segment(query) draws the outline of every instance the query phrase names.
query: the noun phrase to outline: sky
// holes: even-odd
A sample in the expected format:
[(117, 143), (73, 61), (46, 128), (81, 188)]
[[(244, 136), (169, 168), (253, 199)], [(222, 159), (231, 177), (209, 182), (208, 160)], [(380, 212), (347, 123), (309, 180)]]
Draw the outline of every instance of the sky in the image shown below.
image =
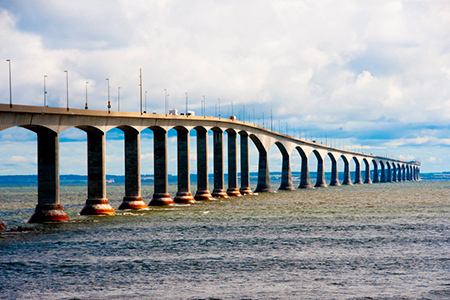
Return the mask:
[[(115, 1), (0, 0), (0, 56), (4, 61), (0, 66), (0, 102), (9, 103), (9, 72), (7, 59), (11, 59), (13, 103), (27, 105), (43, 105), (45, 74), (48, 106), (66, 107), (65, 79), (68, 70), (70, 107), (84, 108), (87, 86), (89, 109), (106, 110), (109, 78), (112, 109), (117, 110), (118, 87), (120, 87), (120, 111), (139, 111), (139, 72), (141, 68), (148, 112), (164, 113), (166, 89), (170, 106), (184, 112), (187, 92), (190, 109), (201, 115), (201, 102), (205, 95), (206, 115), (215, 116), (220, 101), (221, 116), (233, 113), (239, 118), (262, 125), (263, 119), (267, 128), (272, 112), (274, 129), (342, 148), (407, 160), (421, 161), (423, 172), (450, 172), (450, 1), (400, 0), (375, 1), (355, 0), (283, 0), (273, 1), (259, 0)], [(0, 132), (0, 175), (17, 174), (36, 174), (36, 135), (21, 128), (13, 128)], [(61, 133), (61, 174), (86, 174), (86, 134), (75, 128)], [(123, 174), (123, 134), (118, 130), (107, 133), (107, 174)], [(151, 131), (143, 137), (142, 158), (151, 158)], [(275, 170), (281, 165), (281, 157), (275, 145), (269, 152)], [(142, 173), (152, 172), (151, 163), (144, 161)], [(169, 157), (176, 161), (174, 150), (170, 149)], [(169, 173), (176, 173), (174, 162), (169, 169)], [(295, 168), (300, 159), (292, 155)], [(171, 131), (169, 137), (176, 139)]]

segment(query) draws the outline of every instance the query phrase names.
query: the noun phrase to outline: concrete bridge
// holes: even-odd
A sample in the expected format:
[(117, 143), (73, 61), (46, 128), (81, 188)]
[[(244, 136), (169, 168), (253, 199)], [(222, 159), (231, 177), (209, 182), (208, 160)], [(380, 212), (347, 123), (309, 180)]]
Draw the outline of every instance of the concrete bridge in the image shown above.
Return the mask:
[[(86, 202), (80, 213), (82, 215), (112, 214), (116, 211), (110, 206), (106, 193), (105, 152), (105, 132), (117, 127), (124, 132), (125, 142), (125, 189), (123, 201), (118, 209), (140, 209), (147, 208), (141, 195), (140, 160), (140, 132), (148, 127), (154, 134), (154, 193), (149, 205), (170, 205), (176, 203), (192, 203), (198, 200), (206, 200), (251, 194), (249, 175), (249, 139), (253, 142), (259, 152), (258, 180), (255, 192), (273, 192), (270, 182), (268, 159), (269, 149), (275, 144), (282, 155), (282, 174), (280, 190), (295, 190), (292, 182), (290, 157), (292, 153), (298, 153), (301, 158), (301, 178), (299, 188), (312, 188), (308, 161), (312, 158), (317, 160), (317, 172), (316, 187), (326, 187), (324, 164), (324, 159), (328, 156), (331, 161), (331, 177), (330, 186), (340, 185), (338, 174), (338, 160), (344, 163), (344, 174), (343, 185), (420, 180), (420, 163), (403, 161), (334, 148), (285, 135), (259, 126), (235, 120), (210, 117), (131, 113), (43, 107), (0, 104), (0, 130), (18, 126), (31, 130), (37, 134), (38, 178), (38, 202), (34, 213), (28, 222), (64, 221), (69, 219), (60, 202), (59, 183), (59, 134), (65, 130), (76, 127), (87, 133), (88, 194)], [(167, 133), (172, 128), (177, 131), (177, 154), (178, 190), (173, 200), (168, 192)], [(189, 133), (193, 129), (197, 134), (197, 191), (193, 196), (190, 189), (189, 146)], [(210, 193), (208, 179), (208, 130), (213, 132), (214, 189)], [(224, 190), (224, 158), (223, 135), (227, 131), (228, 141), (228, 188)], [(237, 158), (238, 134), (240, 138), (240, 187), (238, 181)], [(350, 163), (353, 160), (355, 166), (353, 183), (351, 179)], [(362, 167), (365, 175), (362, 179)]]

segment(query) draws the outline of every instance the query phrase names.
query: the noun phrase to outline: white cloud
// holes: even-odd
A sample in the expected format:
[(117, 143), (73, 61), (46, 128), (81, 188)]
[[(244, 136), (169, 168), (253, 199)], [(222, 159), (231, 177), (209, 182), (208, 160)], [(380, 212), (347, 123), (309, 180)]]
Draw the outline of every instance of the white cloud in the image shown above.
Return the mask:
[[(329, 134), (329, 138), (361, 138), (354, 143), (374, 146), (378, 142), (391, 147), (413, 147), (446, 146), (450, 144), (441, 128), (424, 135), (423, 128), (433, 127), (444, 128), (450, 125), (450, 59), (448, 41), (450, 30), (450, 4), (445, 1), (412, 1), (388, 0), (373, 2), (352, 0), (342, 1), (196, 1), (114, 1), (106, 6), (100, 1), (73, 1), (69, 3), (54, 0), (42, 5), (42, 1), (28, 2), (2, 2), (0, 10), (0, 53), (4, 59), (11, 58), (13, 70), (13, 103), (43, 105), (43, 75), (47, 74), (48, 101), (51, 106), (65, 106), (65, 70), (69, 70), (69, 90), (71, 107), (84, 108), (86, 81), (90, 81), (88, 87), (89, 108), (106, 110), (107, 90), (106, 78), (110, 78), (113, 109), (117, 108), (117, 87), (121, 86), (121, 109), (129, 111), (139, 111), (139, 67), (143, 69), (144, 90), (148, 91), (148, 110), (162, 112), (164, 105), (164, 88), (169, 91), (170, 107), (184, 108), (184, 93), (189, 91), (189, 106), (198, 113), (202, 95), (206, 95), (207, 115), (214, 115), (217, 98), (221, 98), (223, 116), (231, 100), (235, 103), (234, 114), (238, 115), (245, 104), (246, 118), (254, 113), (261, 123), (264, 112), (267, 125), (271, 108), (275, 124), (279, 119), (289, 122), (290, 127), (300, 128), (316, 135)], [(0, 99), (9, 99), (7, 63), (0, 76)], [(85, 132), (62, 133), (62, 139), (84, 141)], [(1, 140), (14, 140), (14, 136), (0, 135)], [(34, 133), (23, 137), (31, 140)]]

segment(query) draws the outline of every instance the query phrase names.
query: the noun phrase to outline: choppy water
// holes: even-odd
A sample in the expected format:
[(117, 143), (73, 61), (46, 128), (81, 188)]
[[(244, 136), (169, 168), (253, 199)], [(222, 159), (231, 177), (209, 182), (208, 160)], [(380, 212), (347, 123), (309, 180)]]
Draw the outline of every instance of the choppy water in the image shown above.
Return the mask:
[[(380, 184), (283, 192), (166, 208), (155, 208), (138, 214), (124, 213), (109, 217), (82, 217), (77, 215), (84, 203), (86, 187), (62, 187), (61, 196), (65, 210), (74, 222), (54, 225), (28, 225), (23, 223), (32, 213), (36, 196), (34, 188), (0, 188), (0, 218), (8, 227), (29, 226), (41, 230), (36, 232), (0, 233), (0, 299), (196, 299), (450, 299), (450, 182), (421, 182), (412, 183)], [(123, 187), (108, 187), (108, 196), (113, 207), (118, 208)]]

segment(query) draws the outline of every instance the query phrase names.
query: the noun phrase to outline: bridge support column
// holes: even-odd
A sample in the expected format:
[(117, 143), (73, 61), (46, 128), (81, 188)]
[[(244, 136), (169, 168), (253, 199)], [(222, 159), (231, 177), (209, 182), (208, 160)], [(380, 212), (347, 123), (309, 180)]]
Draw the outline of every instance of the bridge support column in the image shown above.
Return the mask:
[(398, 175), (397, 179), (399, 183), (400, 182), (403, 180), (402, 173), (402, 168), (400, 165), (398, 168)]
[(236, 159), (237, 151), (237, 134), (233, 131), (229, 131), (228, 134), (228, 184), (227, 195), (232, 196), (240, 197), (242, 196), (239, 190), (237, 182), (237, 157)]
[(177, 176), (178, 180), (178, 190), (176, 195), (174, 199), (173, 199), (175, 203), (183, 203), (187, 204), (196, 202), (193, 197), (190, 191), (190, 183), (189, 160), (189, 131), (185, 129), (177, 129), (177, 162), (178, 172)]
[(273, 192), (273, 189), (271, 188), (270, 181), (270, 176), (268, 163), (267, 152), (265, 149), (258, 149), (259, 151), (259, 155), (258, 176), (258, 181), (257, 186), (255, 190), (255, 192)]
[(213, 129), (213, 133), (214, 155), (214, 188), (212, 196), (216, 198), (229, 198), (229, 197), (224, 189), (224, 183), (223, 160), (223, 132), (219, 129)]
[(212, 200), (212, 196), (209, 190), (208, 173), (208, 154), (207, 135), (207, 131), (202, 128), (196, 128), (197, 134), (197, 191), (194, 198), (196, 200)]
[(301, 153), (301, 176), (299, 188), (312, 188), (312, 186), (310, 182), (309, 168), (308, 157), (303, 153)]
[(380, 181), (381, 183), (385, 183), (386, 181), (386, 168), (383, 164), (381, 167), (380, 174), (381, 172), (380, 177)]
[(355, 179), (354, 184), (363, 184), (361, 173), (361, 165), (359, 161), (355, 159), (354, 158), (355, 166)]
[(241, 163), (241, 182), (240, 193), (243, 195), (249, 195), (253, 194), (253, 193), (250, 187), (249, 166), (248, 140), (248, 134), (244, 132), (243, 132), (241, 133), (240, 134), (240, 147), (241, 151), (240, 155)]
[(385, 181), (390, 182), (394, 181), (392, 179), (392, 168), (389, 164), (387, 167), (387, 180)]
[(378, 165), (377, 163), (374, 163), (373, 178), (372, 182), (374, 183), (378, 183), (380, 182), (379, 178)]
[(280, 190), (295, 190), (295, 187), (293, 186), (292, 179), (290, 161), (290, 157), (289, 153), (281, 151), (282, 153), (282, 174), (281, 183), (279, 189)]
[(170, 197), (168, 190), (168, 177), (167, 154), (167, 133), (164, 129), (158, 128), (153, 129), (154, 135), (154, 193), (152, 198), (149, 204), (151, 206), (156, 206), (173, 205), (174, 201)]
[(100, 131), (87, 131), (88, 161), (88, 198), (85, 205), (79, 215), (107, 215), (116, 213), (110, 205), (108, 200), (106, 197), (106, 183), (105, 160), (105, 134)]
[(392, 182), (397, 182), (397, 168), (393, 163), (392, 170)]
[(402, 168), (402, 181), (406, 181), (406, 168), (404, 165)]
[(412, 180), (411, 177), (411, 173), (410, 168), (411, 167), (407, 166), (407, 179), (408, 181)]
[[(28, 221), (28, 223), (34, 223), (53, 222), (64, 221), (70, 219), (64, 211), (60, 201), (59, 188), (60, 190), (59, 179), (59, 137), (57, 133), (49, 130), (36, 131), (38, 139), (38, 204), (37, 204), (34, 212)], [(0, 229), (5, 225), (0, 222)]]
[(332, 164), (331, 177), (330, 186), (340, 186), (338, 175), (337, 161), (334, 157), (330, 155), (331, 160)]
[(352, 185), (351, 178), (350, 169), (350, 165), (349, 161), (346, 160), (348, 159), (344, 159), (344, 176), (343, 185)]
[(317, 178), (316, 182), (315, 187), (327, 187), (327, 185), (325, 179), (325, 174), (323, 164), (323, 158), (318, 155), (316, 155), (318, 160), (317, 165)]
[(365, 164), (365, 177), (364, 184), (372, 184), (371, 176), (370, 171), (370, 165), (368, 161), (364, 160)]
[(125, 156), (125, 196), (121, 204), (118, 209), (121, 210), (128, 210), (126, 209), (137, 210), (148, 208), (141, 195), (140, 161), (140, 135), (138, 131), (124, 130), (125, 140), (124, 152)]

